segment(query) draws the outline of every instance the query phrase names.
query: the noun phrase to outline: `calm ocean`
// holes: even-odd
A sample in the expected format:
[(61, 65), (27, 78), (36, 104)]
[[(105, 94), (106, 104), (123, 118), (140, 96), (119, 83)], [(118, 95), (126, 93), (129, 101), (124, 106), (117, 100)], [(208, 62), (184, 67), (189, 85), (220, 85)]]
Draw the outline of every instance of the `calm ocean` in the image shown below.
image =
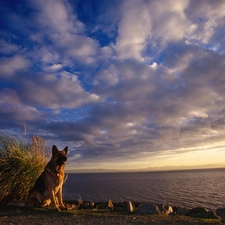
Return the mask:
[(166, 203), (175, 206), (180, 206), (190, 208), (197, 206), (201, 206), (213, 210), (220, 207), (225, 207), (225, 169), (213, 169), (209, 170), (199, 170), (179, 171), (157, 172), (118, 173), (81, 174), (69, 174), (68, 178), (64, 186), (64, 200), (76, 200), (80, 197), (85, 201), (106, 201), (110, 199), (114, 202), (125, 201), (139, 201), (137, 202), (145, 201), (153, 203)]

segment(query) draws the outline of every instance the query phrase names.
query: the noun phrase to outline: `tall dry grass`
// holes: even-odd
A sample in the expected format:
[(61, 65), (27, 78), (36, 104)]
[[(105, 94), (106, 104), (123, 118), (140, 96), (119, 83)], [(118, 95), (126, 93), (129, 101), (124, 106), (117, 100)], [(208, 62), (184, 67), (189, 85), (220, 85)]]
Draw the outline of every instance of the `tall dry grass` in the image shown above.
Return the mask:
[(43, 139), (39, 136), (32, 136), (30, 140), (23, 139), (17, 138), (7, 135), (0, 135), (0, 201), (9, 201), (16, 200), (23, 201), (27, 199), (30, 190), (34, 184), (36, 180), (43, 170), (47, 162), (48, 153), (46, 144)]

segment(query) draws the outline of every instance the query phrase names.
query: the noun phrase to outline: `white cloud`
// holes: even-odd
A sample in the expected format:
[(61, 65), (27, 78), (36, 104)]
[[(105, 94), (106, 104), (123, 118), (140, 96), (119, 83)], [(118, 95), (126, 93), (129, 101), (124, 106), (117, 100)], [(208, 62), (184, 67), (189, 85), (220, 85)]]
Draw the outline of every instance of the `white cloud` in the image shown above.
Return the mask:
[(219, 31), (219, 33), (221, 32), (224, 22), (223, 23), (225, 16), (225, 2), (223, 1), (207, 1), (209, 0), (204, 1), (200, 0), (201, 1), (191, 1), (186, 10), (186, 15), (189, 20), (194, 24), (195, 24), (195, 28), (192, 34), (190, 34), (189, 39), (193, 41), (191, 42), (199, 41), (205, 44), (208, 44), (216, 46), (221, 44), (224, 43), (221, 36), (220, 37), (216, 37)]
[(140, 59), (142, 58), (141, 54), (145, 47), (145, 40), (150, 34), (152, 24), (150, 18), (149, 13), (146, 7), (142, 1), (131, 0), (133, 1), (125, 1), (122, 7), (123, 12), (123, 16), (121, 21), (119, 24), (119, 31), (118, 29), (119, 34), (117, 40), (115, 48), (116, 48), (118, 58), (122, 59), (131, 58)]
[(99, 46), (97, 42), (90, 38), (72, 34), (67, 34), (63, 37), (61, 37), (55, 36), (54, 39), (55, 43), (60, 46), (63, 47), (66, 55), (71, 56), (77, 60), (82, 62), (83, 63), (88, 64), (92, 63), (95, 59), (96, 58), (92, 58), (97, 54), (98, 48)]
[(73, 24), (71, 20), (76, 20), (76, 16), (74, 19), (70, 11), (70, 6), (65, 2), (67, 1), (56, 0), (52, 0), (46, 1), (42, 0), (38, 1), (32, 0), (30, 3), (33, 7), (39, 10), (39, 15), (37, 18), (37, 22), (43, 27), (47, 30), (50, 29), (51, 32), (64, 33), (69, 31), (69, 30), (73, 31)]
[(14, 115), (14, 118), (15, 120), (24, 122), (33, 121), (37, 119), (42, 120), (41, 118), (44, 118), (46, 115), (43, 113), (39, 111), (35, 108), (30, 106), (27, 106), (20, 104), (18, 108), (17, 109), (17, 110)]
[(125, 1), (122, 7), (123, 15), (121, 22), (119, 24), (119, 33), (116, 44), (115, 48), (117, 52), (117, 55), (120, 59), (133, 58), (140, 60), (142, 59), (144, 53), (149, 46), (153, 49), (158, 48), (164, 48), (168, 43), (180, 41), (191, 25), (189, 21), (186, 17), (184, 13), (185, 8), (187, 7), (188, 1), (177, 1), (172, 3), (172, 1), (144, 1), (134, 0), (130, 1)]
[(47, 70), (50, 70), (55, 71), (59, 70), (64, 66), (61, 64), (54, 64), (52, 65), (47, 67)]
[(25, 57), (18, 55), (17, 55), (13, 57), (5, 57), (0, 59), (0, 68), (1, 66), (0, 76), (4, 76), (13, 75), (17, 72), (20, 71), (27, 70), (30, 65), (30, 61), (25, 58)]
[(92, 94), (85, 91), (81, 86), (78, 80), (76, 75), (71, 74), (67, 72), (62, 72), (57, 74), (57, 78), (54, 74), (40, 74), (38, 77), (30, 79), (30, 74), (26, 77), (21, 77), (21, 81), (18, 85), (19, 89), (24, 91), (20, 93), (24, 103), (26, 104), (37, 105), (41, 107), (46, 107), (54, 109), (61, 108), (59, 107), (66, 108), (75, 108), (84, 104), (85, 104), (97, 101), (99, 98), (96, 94)]
[(195, 116), (201, 118), (205, 118), (205, 119), (209, 117), (209, 115), (205, 113), (199, 113), (198, 112), (194, 113)]
[(100, 52), (99, 56), (99, 59), (103, 61), (105, 61), (111, 59), (113, 56), (113, 50), (111, 46), (105, 46), (101, 48), (100, 47), (99, 54)]
[[(40, 0), (42, 1), (32, 1), (31, 6), (39, 10), (35, 15), (34, 21), (38, 22), (39, 26), (40, 26), (39, 33), (30, 35), (30, 38), (35, 41), (42, 45), (45, 44), (46, 36), (51, 42), (53, 46), (46, 46), (38, 53), (42, 53), (40, 60), (46, 62), (50, 62), (54, 58), (54, 63), (57, 64), (62, 63), (65, 65), (70, 65), (74, 63), (73, 61), (88, 65), (96, 62), (96, 56), (99, 50), (99, 46), (98, 42), (90, 38), (84, 33), (86, 27), (79, 20), (78, 22), (76, 15), (74, 14), (70, 4), (66, 1), (62, 0), (51, 1), (53, 0), (46, 1)], [(56, 59), (61, 60), (56, 62)]]
[(17, 45), (12, 43), (9, 43), (2, 39), (1, 41), (0, 39), (0, 52), (3, 54), (9, 55), (14, 53), (18, 51), (20, 48), (21, 47)]
[(35, 56), (33, 53), (32, 56), (36, 59), (34, 60), (41, 61), (44, 65), (48, 65), (49, 64), (58, 62), (60, 59), (60, 57), (58, 53), (51, 47), (43, 46), (45, 47), (43, 47), (39, 49), (35, 50)]
[(11, 112), (15, 111), (18, 106), (19, 102), (19, 100), (17, 94), (15, 91), (15, 90), (10, 89), (6, 88), (1, 91), (0, 92), (0, 110), (1, 110), (5, 113)]
[(150, 65), (153, 69), (155, 69), (157, 68), (157, 63), (155, 62)]

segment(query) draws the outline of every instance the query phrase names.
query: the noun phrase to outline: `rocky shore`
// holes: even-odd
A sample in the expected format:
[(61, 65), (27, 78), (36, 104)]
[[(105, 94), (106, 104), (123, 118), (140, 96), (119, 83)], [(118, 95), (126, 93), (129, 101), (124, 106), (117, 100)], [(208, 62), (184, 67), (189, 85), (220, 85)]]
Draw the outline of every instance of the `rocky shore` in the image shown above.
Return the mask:
[(66, 204), (68, 208), (68, 209), (87, 210), (106, 210), (118, 212), (127, 212), (131, 213), (133, 212), (141, 214), (153, 214), (172, 215), (187, 216), (199, 218), (218, 219), (225, 221), (225, 208), (219, 208), (214, 211), (206, 209), (207, 208), (201, 207), (196, 207), (188, 209), (188, 208), (173, 206), (166, 204), (153, 204), (146, 202), (133, 202), (129, 201), (125, 202), (120, 202), (114, 203), (110, 200), (106, 202), (101, 202), (85, 201), (80, 200), (76, 201), (67, 201)]
[(209, 225), (220, 225), (225, 224), (225, 208), (218, 209), (214, 211), (211, 211), (201, 207), (198, 207), (190, 209), (179, 207), (171, 206), (167, 204), (152, 204), (144, 202), (114, 202), (110, 201), (102, 202), (85, 201), (80, 200), (76, 201), (66, 201), (65, 204), (69, 210), (64, 210), (60, 212), (53, 210), (52, 207), (36, 208), (20, 207), (22, 206), (21, 202), (16, 202), (9, 204), (0, 203), (0, 224), (3, 225), (38, 225), (49, 224), (60, 225), (64, 224), (69, 225), (80, 224), (91, 225), (95, 224), (102, 225), (123, 225), (127, 224), (134, 225), (146, 224), (151, 225)]

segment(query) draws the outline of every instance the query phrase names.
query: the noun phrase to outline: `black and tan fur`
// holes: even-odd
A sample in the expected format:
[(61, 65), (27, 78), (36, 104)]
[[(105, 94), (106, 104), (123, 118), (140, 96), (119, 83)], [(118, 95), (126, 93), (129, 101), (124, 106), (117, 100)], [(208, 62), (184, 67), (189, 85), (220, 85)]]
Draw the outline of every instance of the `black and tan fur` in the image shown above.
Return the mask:
[(62, 188), (64, 181), (64, 173), (65, 163), (67, 160), (67, 155), (68, 147), (65, 147), (63, 151), (59, 151), (55, 145), (53, 145), (52, 150), (52, 155), (51, 159), (46, 166), (44, 170), (37, 180), (30, 192), (29, 197), (27, 204), (28, 207), (42, 207), (47, 205), (51, 202), (52, 205), (55, 210), (61, 211), (61, 209), (66, 209), (65, 205), (63, 204), (62, 195)]

